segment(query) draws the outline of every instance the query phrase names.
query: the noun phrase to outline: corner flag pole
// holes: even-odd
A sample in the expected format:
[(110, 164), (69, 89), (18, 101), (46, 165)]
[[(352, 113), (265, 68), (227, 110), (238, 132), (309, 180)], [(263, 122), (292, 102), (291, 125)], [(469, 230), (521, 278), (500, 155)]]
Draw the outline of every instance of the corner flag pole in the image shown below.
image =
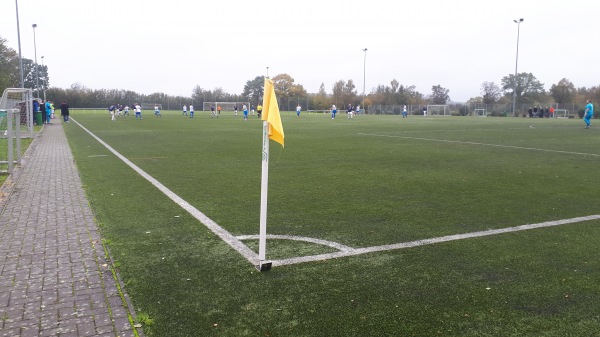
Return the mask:
[(260, 217), (259, 240), (259, 258), (261, 265), (265, 261), (266, 255), (266, 231), (267, 209), (268, 180), (269, 154), (269, 122), (265, 120), (263, 123), (263, 136), (262, 159), (261, 193)]
[(259, 266), (256, 268), (261, 271), (265, 271), (270, 270), (272, 262), (266, 261), (266, 233), (267, 211), (268, 177), (269, 155), (269, 140), (271, 139), (279, 143), (284, 147), (284, 133), (273, 83), (271, 79), (265, 77), (265, 85), (263, 101), (263, 112), (261, 117), (263, 121), (263, 138), (262, 161), (261, 194), (259, 241)]

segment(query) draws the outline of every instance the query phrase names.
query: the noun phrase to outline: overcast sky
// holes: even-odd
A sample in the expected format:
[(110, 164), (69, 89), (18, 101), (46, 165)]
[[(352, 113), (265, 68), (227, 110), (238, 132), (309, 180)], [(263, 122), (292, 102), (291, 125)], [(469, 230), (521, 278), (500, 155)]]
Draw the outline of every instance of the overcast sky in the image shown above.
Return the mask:
[[(289, 1), (262, 0), (18, 0), (23, 58), (34, 59), (33, 23), (37, 24), (36, 37), (38, 63), (48, 65), (51, 86), (67, 88), (76, 81), (92, 89), (127, 89), (146, 94), (157, 92), (189, 96), (196, 84), (209, 91), (218, 87), (229, 93), (241, 93), (246, 82), (269, 72), (270, 77), (283, 73), (290, 75), (309, 92), (317, 92), (322, 82), (329, 93), (336, 81), (353, 79), (359, 94), (363, 92), (363, 70), (366, 69), (366, 91), (395, 79), (403, 85), (414, 85), (422, 94), (429, 95), (434, 84), (448, 89), (451, 100), (461, 102), (479, 95), (482, 82), (492, 81), (500, 85), (502, 77), (514, 74), (518, 25), (512, 21), (521, 17), (518, 72), (532, 72), (548, 89), (563, 78), (570, 79), (578, 88), (600, 85), (599, 69), (600, 45), (598, 41), (598, 22), (593, 21), (600, 11), (600, 1), (474, 0), (318, 0)], [(18, 51), (15, 0), (1, 0), (0, 36), (8, 41), (8, 46)]]

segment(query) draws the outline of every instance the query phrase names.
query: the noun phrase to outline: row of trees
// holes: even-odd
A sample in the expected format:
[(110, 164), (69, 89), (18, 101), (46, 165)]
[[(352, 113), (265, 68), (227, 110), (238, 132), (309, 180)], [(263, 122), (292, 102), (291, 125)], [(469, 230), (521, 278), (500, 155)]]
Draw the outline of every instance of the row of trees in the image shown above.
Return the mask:
[(569, 80), (565, 78), (561, 79), (558, 83), (552, 85), (550, 90), (546, 91), (543, 84), (531, 73), (519, 73), (516, 77), (512, 74), (503, 78), (500, 86), (493, 82), (483, 82), (481, 86), (481, 92), (482, 96), (472, 98), (466, 103), (483, 103), (485, 104), (508, 103), (512, 101), (514, 92), (516, 98), (516, 102), (520, 104), (533, 105), (541, 104), (546, 106), (552, 103), (564, 104), (571, 103), (583, 103), (587, 99), (591, 99), (595, 102), (600, 102), (600, 86), (596, 86), (589, 88), (584, 87), (578, 88)]
[[(18, 53), (14, 50), (6, 46), (6, 40), (0, 37), (0, 93), (4, 91), (5, 88), (14, 87), (20, 87), (20, 81), (19, 60)], [(24, 88), (31, 88), (35, 91), (40, 91), (49, 86), (48, 67), (37, 64), (37, 68), (34, 61), (29, 59), (23, 58), (22, 61), (23, 66)]]
[[(66, 89), (51, 87), (48, 74), (48, 67), (35, 64), (32, 60), (23, 58), (24, 86), (38, 92), (44, 91), (48, 99), (54, 101), (67, 101), (73, 107), (89, 108), (106, 107), (115, 103), (131, 105), (136, 102), (151, 104), (160, 104), (167, 109), (178, 109), (184, 104), (193, 104), (200, 107), (206, 102), (224, 101), (249, 102), (255, 105), (262, 101), (264, 76), (258, 76), (246, 82), (242, 93), (238, 94), (227, 93), (220, 86), (209, 91), (198, 85), (192, 90), (191, 96), (174, 96), (163, 93), (142, 94), (128, 90), (106, 89), (89, 89), (79, 82)], [(306, 109), (316, 110), (327, 109), (333, 104), (339, 107), (352, 104), (376, 105), (406, 105), (447, 104), (451, 102), (450, 90), (439, 85), (434, 85), (428, 95), (419, 92), (414, 85), (402, 85), (395, 78), (387, 85), (377, 85), (364, 97), (358, 93), (353, 80), (340, 80), (334, 83), (330, 92), (322, 83), (317, 93), (309, 93), (288, 74), (280, 74), (272, 77), (281, 110), (293, 110), (296, 104), (300, 104)], [(546, 105), (550, 103), (582, 103), (588, 98), (600, 103), (600, 86), (578, 88), (566, 78), (551, 86), (550, 90), (546, 91), (543, 84), (531, 73), (520, 73), (516, 75), (511, 74), (501, 79), (501, 83), (483, 82), (480, 89), (481, 96), (470, 98), (467, 103), (504, 104), (512, 102), (514, 92), (517, 104)], [(0, 37), (0, 92), (9, 87), (20, 87), (19, 64), (17, 52), (6, 46), (6, 41)], [(36, 81), (36, 72), (39, 77)]]

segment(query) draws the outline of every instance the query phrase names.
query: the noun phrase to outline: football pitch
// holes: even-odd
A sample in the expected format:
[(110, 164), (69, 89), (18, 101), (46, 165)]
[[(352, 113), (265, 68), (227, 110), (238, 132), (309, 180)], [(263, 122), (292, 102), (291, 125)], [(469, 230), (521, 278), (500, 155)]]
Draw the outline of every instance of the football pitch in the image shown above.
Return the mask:
[(106, 246), (110, 249), (147, 336), (588, 336), (600, 334), (599, 298), (600, 256), (596, 243), (600, 230), (600, 206), (596, 200), (600, 179), (595, 170), (600, 162), (600, 130), (585, 130), (582, 120), (516, 118), (361, 116), (350, 119), (340, 113), (334, 121), (329, 115), (282, 113), (286, 147), (272, 143), (270, 152), (267, 258), (274, 263), (272, 271), (260, 273), (253, 266), (258, 248), (261, 164), (261, 122), (254, 115), (246, 122), (230, 113), (211, 119), (208, 112), (197, 112), (193, 119), (168, 111), (160, 118), (147, 111), (142, 121), (130, 116), (111, 121), (107, 111), (74, 111), (65, 129)]

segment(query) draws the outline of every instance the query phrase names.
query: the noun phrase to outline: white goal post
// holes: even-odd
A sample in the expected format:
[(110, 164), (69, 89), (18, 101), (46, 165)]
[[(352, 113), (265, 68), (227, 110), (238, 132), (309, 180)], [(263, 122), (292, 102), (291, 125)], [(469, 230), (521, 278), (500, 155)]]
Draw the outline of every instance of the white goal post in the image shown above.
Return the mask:
[(474, 109), (474, 116), (481, 117), (486, 117), (488, 116), (487, 111), (487, 109)]
[(554, 113), (554, 117), (557, 118), (569, 118), (569, 111), (566, 109), (555, 109)]
[(449, 116), (451, 115), (449, 106), (447, 105), (427, 105), (427, 116)]
[[(6, 88), (3, 93), (2, 97), (0, 99), (0, 110), (4, 110), (7, 112), (13, 109), (18, 109), (19, 111), (18, 125), (24, 129), (29, 138), (33, 138), (34, 134), (33, 126), (34, 122), (33, 100), (34, 100), (32, 89), (24, 88)], [(39, 98), (35, 99), (42, 105), (42, 100)]]
[(238, 114), (243, 114), (243, 107), (245, 104), (248, 109), (249, 113), (251, 113), (251, 106), (249, 102), (203, 102), (203, 111), (211, 111), (211, 106), (214, 106), (215, 113), (220, 105), (221, 109), (221, 114), (225, 114), (232, 115), (234, 114), (234, 107), (237, 106)]
[(140, 107), (141, 107), (142, 110), (154, 110), (156, 106), (157, 108), (158, 106), (159, 110), (162, 110), (162, 104), (148, 103), (141, 103)]

